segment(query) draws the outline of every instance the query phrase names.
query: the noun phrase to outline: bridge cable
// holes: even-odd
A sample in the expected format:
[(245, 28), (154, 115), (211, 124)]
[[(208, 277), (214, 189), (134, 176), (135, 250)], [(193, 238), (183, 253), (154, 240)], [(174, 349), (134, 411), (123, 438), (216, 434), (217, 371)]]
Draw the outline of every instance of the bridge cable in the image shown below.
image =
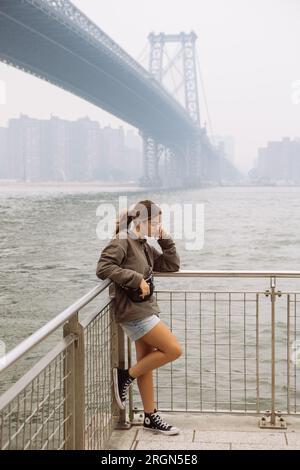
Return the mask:
[(207, 115), (208, 125), (210, 130), (211, 136), (212, 142), (213, 140), (214, 145), (216, 145), (215, 139), (215, 135), (213, 129), (212, 123), (208, 107), (207, 97), (205, 88), (204, 81), (201, 69), (199, 55), (198, 49), (196, 46), (196, 61), (198, 73), (199, 74), (200, 82), (204, 99), (204, 102), (206, 110)]
[[(173, 97), (175, 94), (176, 100), (177, 98), (180, 104), (180, 95), (178, 98), (178, 93), (179, 89), (174, 76), (173, 72), (173, 67), (170, 67), (170, 74), (173, 82), (174, 88), (173, 92), (171, 93)], [(164, 48), (164, 54), (169, 62), (170, 63), (172, 62), (171, 59), (167, 53), (167, 52)], [(176, 68), (179, 73), (181, 76), (182, 78), (182, 73)]]
[[(148, 47), (148, 42), (146, 42), (143, 48), (135, 60), (141, 64), (143, 64), (144, 58), (142, 59), (143, 56)], [(147, 58), (148, 54), (145, 56), (145, 60)], [(148, 71), (148, 68), (147, 69)]]

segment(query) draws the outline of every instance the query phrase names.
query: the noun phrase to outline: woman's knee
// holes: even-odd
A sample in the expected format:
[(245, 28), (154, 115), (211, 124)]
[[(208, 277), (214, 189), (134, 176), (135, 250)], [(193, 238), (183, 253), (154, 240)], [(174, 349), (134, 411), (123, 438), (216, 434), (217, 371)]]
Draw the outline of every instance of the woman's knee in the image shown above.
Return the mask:
[(171, 361), (178, 359), (182, 354), (182, 349), (180, 344), (178, 343), (174, 343), (170, 345), (165, 353)]
[(154, 328), (143, 337), (144, 342), (153, 346), (160, 351), (167, 355), (168, 359), (172, 361), (176, 359), (182, 355), (182, 350), (180, 345), (177, 339), (164, 322), (160, 321)]

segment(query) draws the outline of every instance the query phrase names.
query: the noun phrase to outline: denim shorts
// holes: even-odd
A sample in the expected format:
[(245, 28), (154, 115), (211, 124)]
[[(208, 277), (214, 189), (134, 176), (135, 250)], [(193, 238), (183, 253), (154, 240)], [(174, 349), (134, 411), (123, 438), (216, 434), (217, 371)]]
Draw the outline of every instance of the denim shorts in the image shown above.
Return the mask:
[(136, 341), (150, 331), (160, 320), (156, 313), (141, 319), (132, 320), (120, 323), (120, 325), (124, 331), (131, 341)]

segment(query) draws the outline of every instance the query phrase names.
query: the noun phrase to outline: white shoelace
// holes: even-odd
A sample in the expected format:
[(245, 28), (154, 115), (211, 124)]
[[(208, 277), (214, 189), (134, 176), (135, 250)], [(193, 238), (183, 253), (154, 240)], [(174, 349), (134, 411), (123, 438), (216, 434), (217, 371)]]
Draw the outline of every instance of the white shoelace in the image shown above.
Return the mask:
[(125, 400), (126, 399), (126, 395), (128, 387), (129, 387), (132, 382), (133, 381), (129, 378), (125, 381), (122, 395), (122, 400)]
[(156, 424), (160, 425), (165, 428), (168, 428), (170, 425), (163, 420), (159, 415), (155, 414), (153, 415), (152, 416), (153, 420)]

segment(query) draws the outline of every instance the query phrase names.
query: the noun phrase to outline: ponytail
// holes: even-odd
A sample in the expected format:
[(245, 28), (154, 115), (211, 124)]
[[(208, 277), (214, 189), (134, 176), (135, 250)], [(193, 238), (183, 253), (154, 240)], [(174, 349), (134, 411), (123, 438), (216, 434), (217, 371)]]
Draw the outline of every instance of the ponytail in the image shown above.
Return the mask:
[(142, 220), (150, 219), (155, 216), (162, 213), (160, 207), (150, 200), (145, 200), (139, 202), (133, 206), (130, 210), (125, 209), (121, 211), (118, 218), (116, 222), (115, 237), (119, 232), (123, 230), (127, 230), (130, 224), (134, 219), (139, 218)]
[(125, 210), (124, 210), (120, 213), (118, 218), (116, 222), (115, 235), (117, 235), (120, 231), (128, 228), (130, 224), (133, 219), (133, 217), (126, 208)]

